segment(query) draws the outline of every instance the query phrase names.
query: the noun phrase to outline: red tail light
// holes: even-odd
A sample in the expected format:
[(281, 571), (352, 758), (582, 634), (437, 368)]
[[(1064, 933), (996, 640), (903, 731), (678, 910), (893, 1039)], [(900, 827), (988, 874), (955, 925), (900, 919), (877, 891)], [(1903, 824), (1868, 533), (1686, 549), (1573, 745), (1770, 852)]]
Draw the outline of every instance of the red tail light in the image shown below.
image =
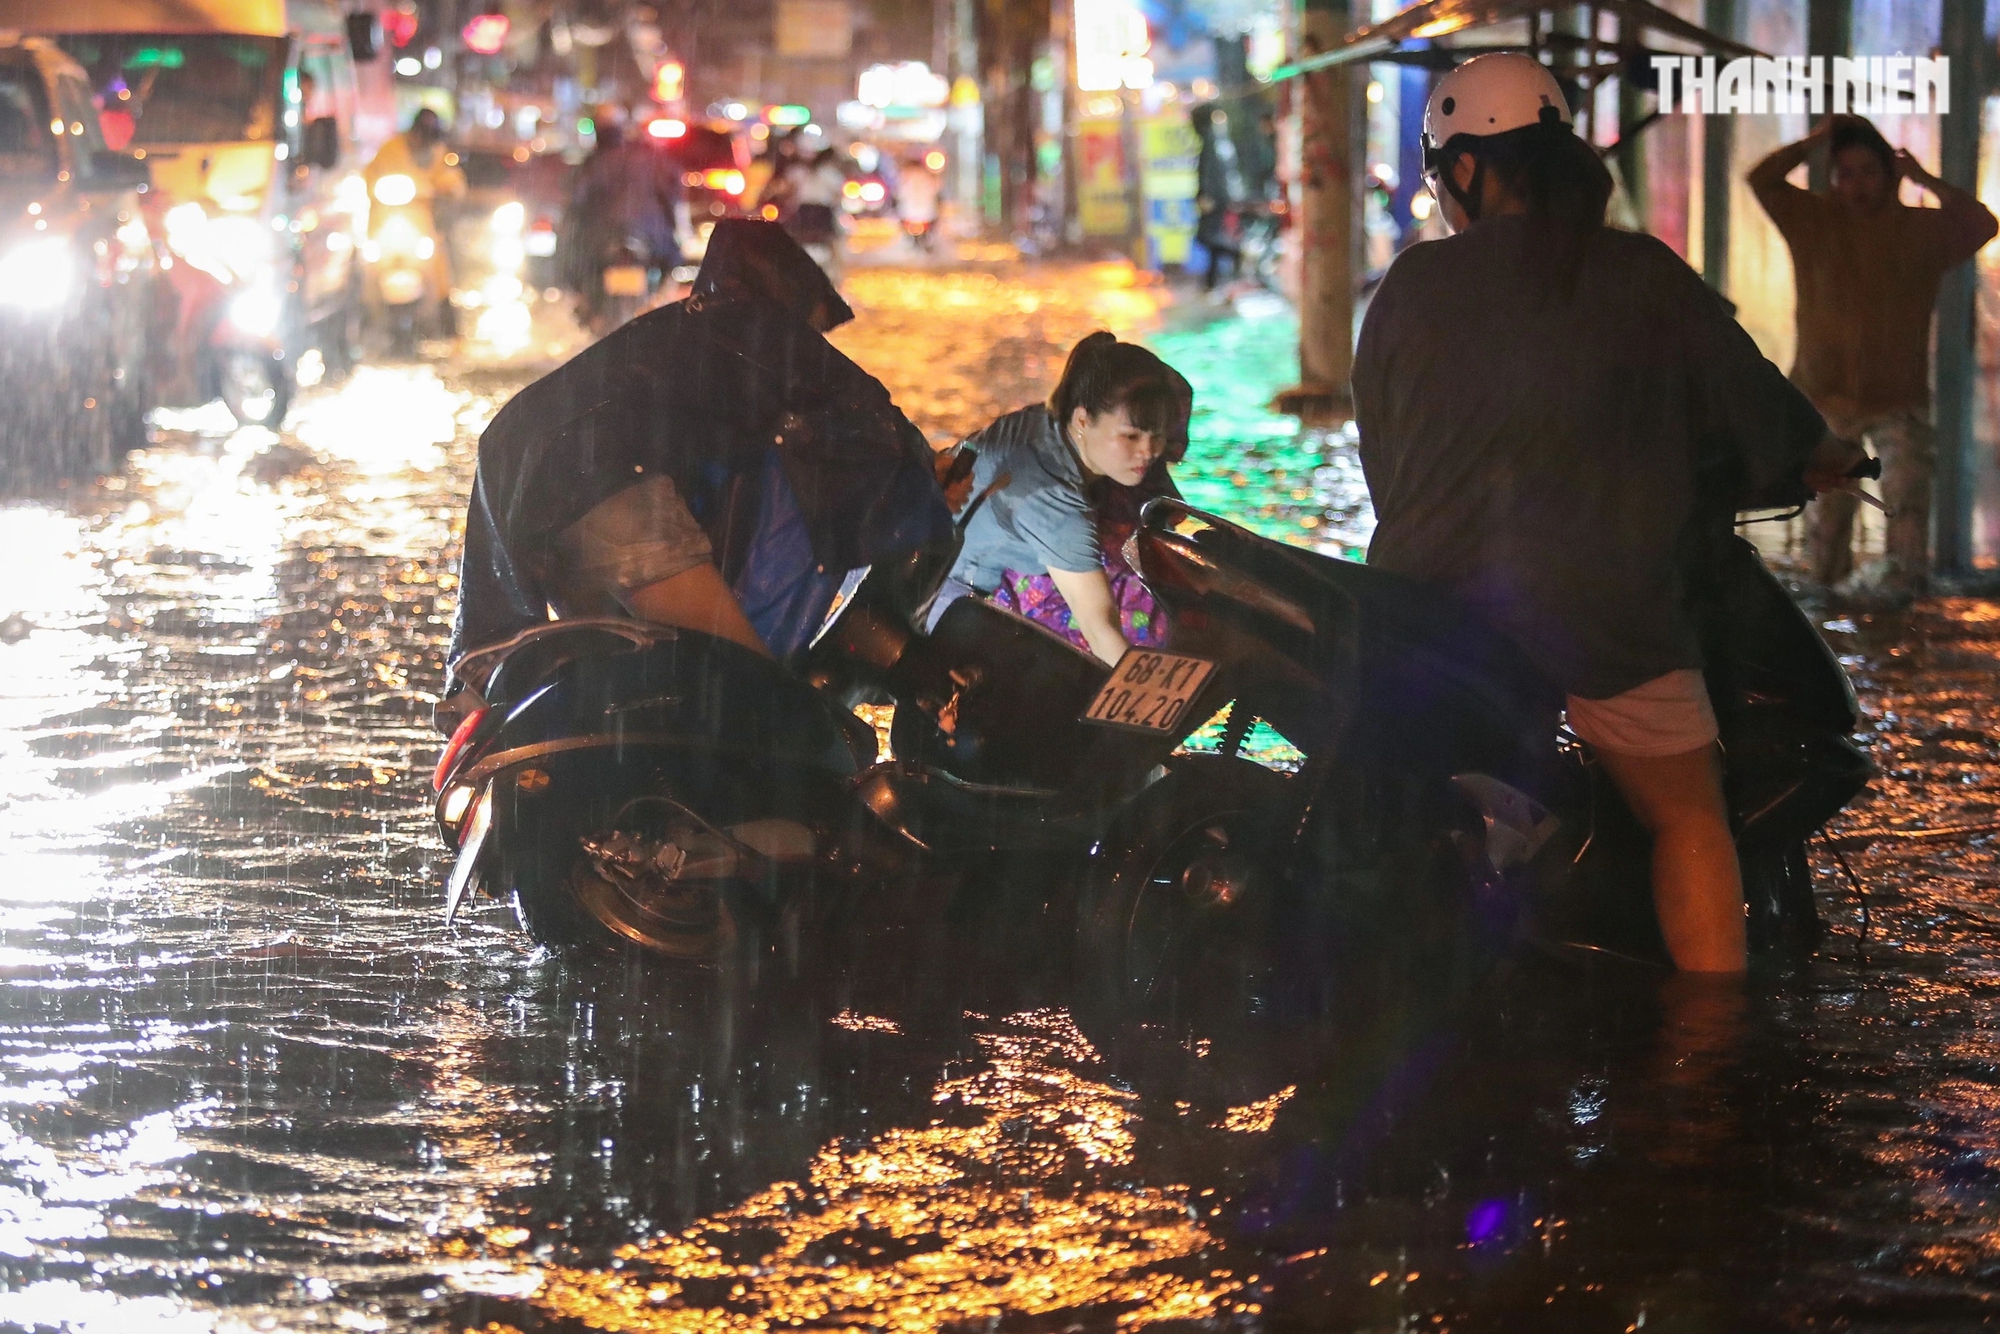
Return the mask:
[(483, 708), (474, 711), (463, 719), (453, 733), (434, 771), (433, 790), (440, 793), (457, 760), (488, 711)]

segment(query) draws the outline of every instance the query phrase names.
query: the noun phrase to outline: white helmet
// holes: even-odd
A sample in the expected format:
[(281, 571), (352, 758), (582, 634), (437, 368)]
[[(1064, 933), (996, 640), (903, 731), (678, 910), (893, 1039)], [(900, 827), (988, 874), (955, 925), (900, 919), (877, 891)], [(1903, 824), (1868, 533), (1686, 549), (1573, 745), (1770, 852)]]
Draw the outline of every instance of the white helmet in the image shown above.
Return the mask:
[(1436, 84), (1425, 109), (1423, 134), (1427, 157), (1441, 149), (1457, 134), (1486, 137), (1545, 122), (1574, 123), (1559, 84), (1547, 68), (1529, 55), (1508, 52), (1483, 55), (1456, 67)]

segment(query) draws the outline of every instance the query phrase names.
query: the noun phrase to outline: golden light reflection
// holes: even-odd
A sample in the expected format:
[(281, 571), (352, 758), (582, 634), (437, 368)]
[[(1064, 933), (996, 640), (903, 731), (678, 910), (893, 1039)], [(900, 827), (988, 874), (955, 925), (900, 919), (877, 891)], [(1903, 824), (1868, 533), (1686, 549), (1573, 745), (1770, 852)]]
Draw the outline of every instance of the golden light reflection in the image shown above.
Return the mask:
[(1297, 1085), (1289, 1085), (1268, 1097), (1243, 1106), (1230, 1108), (1215, 1128), (1238, 1133), (1265, 1133), (1273, 1127), (1279, 1109), (1297, 1092)]
[(1257, 1311), (1244, 1282), (1228, 1270), (1200, 1263), (1216, 1239), (1191, 1218), (1189, 1188), (1113, 1181), (1105, 1169), (1130, 1169), (1135, 1098), (1090, 1075), (1097, 1056), (1063, 1010), (1016, 1014), (977, 1039), (987, 1062), (978, 1072), (940, 1081), (933, 1100), (957, 1113), (951, 1120), (887, 1132), (856, 1148), (836, 1142), (820, 1151), (804, 1182), (781, 1182), (675, 1236), (621, 1249), (611, 1270), (547, 1266), (531, 1301), (552, 1314), (604, 1331), (762, 1330), (798, 1326), (926, 1331), (1001, 1319), (1121, 1310), (1119, 1328)]

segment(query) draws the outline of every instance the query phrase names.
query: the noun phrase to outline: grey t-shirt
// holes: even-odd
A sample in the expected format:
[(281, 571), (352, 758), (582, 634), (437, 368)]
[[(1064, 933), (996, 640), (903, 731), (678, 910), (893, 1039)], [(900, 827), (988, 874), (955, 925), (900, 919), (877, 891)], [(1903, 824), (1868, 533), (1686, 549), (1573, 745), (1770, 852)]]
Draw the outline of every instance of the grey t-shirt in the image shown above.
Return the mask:
[(1052, 569), (1076, 573), (1101, 568), (1095, 512), (1087, 493), (1081, 464), (1046, 406), (1038, 404), (1002, 416), (963, 443), (976, 452), (971, 495), (975, 498), (993, 487), (965, 529), (964, 544), (950, 578), (985, 594), (999, 586), (1003, 570), (1036, 575)]
[(1448, 588), (1477, 607), (1568, 694), (1604, 699), (1676, 670), (1704, 665), (1682, 578), (1699, 533), (1698, 508), (1726, 513), (1794, 478), (1826, 430), (1818, 412), (1765, 357), (1703, 281), (1667, 246), (1650, 236), (1606, 230), (1588, 240), (1572, 295), (1554, 296), (1530, 218), (1499, 215), (1448, 239), (1411, 246), (1398, 257), (1373, 298), (1360, 335), (1352, 381), (1361, 458), (1378, 517), (1369, 563)]

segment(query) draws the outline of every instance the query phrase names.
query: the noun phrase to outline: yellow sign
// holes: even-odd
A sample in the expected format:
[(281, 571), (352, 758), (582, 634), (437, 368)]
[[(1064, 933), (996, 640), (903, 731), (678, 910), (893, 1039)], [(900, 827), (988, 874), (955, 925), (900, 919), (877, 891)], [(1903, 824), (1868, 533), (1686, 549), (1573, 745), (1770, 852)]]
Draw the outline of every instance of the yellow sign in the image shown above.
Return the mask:
[(1114, 119), (1086, 119), (1079, 121), (1076, 140), (1079, 222), (1086, 237), (1123, 237), (1131, 232), (1128, 175), (1123, 143), (1121, 121)]
[(1145, 231), (1152, 264), (1185, 264), (1196, 228), (1199, 140), (1186, 116), (1178, 112), (1151, 117), (1139, 123), (1141, 187), (1145, 213)]

